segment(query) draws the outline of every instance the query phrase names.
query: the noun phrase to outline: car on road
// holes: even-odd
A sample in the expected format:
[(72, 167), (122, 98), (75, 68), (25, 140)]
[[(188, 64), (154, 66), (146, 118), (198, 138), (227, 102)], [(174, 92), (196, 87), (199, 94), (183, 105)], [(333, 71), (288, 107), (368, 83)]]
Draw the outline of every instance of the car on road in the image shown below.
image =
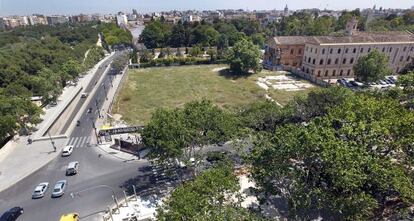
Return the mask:
[(65, 214), (61, 216), (60, 221), (78, 221), (79, 219), (79, 214), (75, 213), (68, 213), (70, 214)]
[(77, 161), (72, 161), (74, 162), (70, 162), (67, 167), (66, 171), (66, 175), (69, 176), (69, 175), (73, 175), (77, 174), (79, 166), (79, 162)]
[(88, 95), (88, 93), (82, 93), (81, 96), (81, 98), (86, 98)]
[(41, 183), (36, 186), (34, 191), (32, 195), (32, 198), (35, 199), (44, 197), (45, 193), (47, 190), (49, 186), (49, 183), (48, 182), (44, 182), (42, 183)]
[(80, 122), (79, 119), (76, 123), (76, 126), (80, 126)]
[(13, 207), (7, 211), (0, 217), (0, 221), (16, 221), (19, 216), (24, 213), (24, 211), (22, 207)]
[(74, 147), (73, 145), (67, 145), (69, 146), (65, 146), (62, 151), (62, 157), (70, 156), (72, 154)]
[(91, 113), (93, 109), (92, 108), (88, 108), (87, 113)]
[(59, 197), (63, 195), (66, 188), (67, 182), (66, 180), (62, 180), (58, 181), (55, 185), (52, 193), (52, 197)]

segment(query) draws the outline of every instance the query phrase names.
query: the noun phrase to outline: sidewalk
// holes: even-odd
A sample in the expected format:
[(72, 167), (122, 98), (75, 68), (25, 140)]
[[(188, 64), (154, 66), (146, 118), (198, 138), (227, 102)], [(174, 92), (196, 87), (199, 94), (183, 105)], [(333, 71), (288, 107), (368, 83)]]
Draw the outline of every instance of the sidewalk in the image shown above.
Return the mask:
[(111, 56), (107, 56), (98, 63), (95, 67), (88, 71), (84, 77), (80, 79), (77, 86), (69, 86), (65, 88), (60, 96), (59, 96), (57, 105), (53, 107), (46, 107), (42, 116), (43, 121), (35, 126), (38, 130), (29, 137), (35, 141), (31, 144), (27, 143), (29, 136), (16, 137), (0, 150), (0, 191), (2, 191), (16, 183), (27, 176), (40, 169), (56, 157), (67, 142), (66, 136), (52, 137), (54, 143), (57, 151), (55, 153), (50, 139), (46, 139), (36, 140), (36, 138), (40, 138), (50, 125), (65, 107), (73, 94), (81, 87), (85, 87), (89, 82), (100, 64)]

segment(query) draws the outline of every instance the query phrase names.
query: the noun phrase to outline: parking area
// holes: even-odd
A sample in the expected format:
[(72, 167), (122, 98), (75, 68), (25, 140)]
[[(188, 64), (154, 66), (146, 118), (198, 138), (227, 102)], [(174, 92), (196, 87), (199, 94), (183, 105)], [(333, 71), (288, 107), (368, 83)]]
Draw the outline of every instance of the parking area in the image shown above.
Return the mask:
[(399, 76), (386, 76), (384, 79), (373, 82), (366, 84), (358, 81), (352, 78), (344, 79), (346, 78), (338, 79), (336, 83), (339, 85), (355, 90), (366, 88), (386, 89), (391, 87), (395, 87), (398, 77)]

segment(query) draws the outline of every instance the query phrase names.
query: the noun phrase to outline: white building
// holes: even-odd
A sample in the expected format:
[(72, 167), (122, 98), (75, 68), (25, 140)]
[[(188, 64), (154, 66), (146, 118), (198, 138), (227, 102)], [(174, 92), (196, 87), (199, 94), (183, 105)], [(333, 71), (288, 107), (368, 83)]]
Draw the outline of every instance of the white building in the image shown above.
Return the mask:
[(118, 26), (121, 27), (126, 27), (128, 23), (128, 20), (126, 15), (124, 14), (120, 14), (116, 15), (116, 21)]

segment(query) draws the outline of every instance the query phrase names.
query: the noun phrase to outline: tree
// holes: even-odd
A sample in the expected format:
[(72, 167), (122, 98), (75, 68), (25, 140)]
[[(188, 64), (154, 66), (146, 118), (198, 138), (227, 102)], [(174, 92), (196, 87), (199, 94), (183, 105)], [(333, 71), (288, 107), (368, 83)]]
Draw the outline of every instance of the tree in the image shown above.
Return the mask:
[(396, 101), (388, 99), (379, 99), (364, 95), (350, 96), (343, 104), (329, 109), (326, 116), (314, 118), (307, 125), (287, 124), (277, 129), (273, 135), (260, 137), (256, 142), (251, 156), (252, 174), (260, 190), (269, 195), (282, 195), (288, 199), (290, 208), (290, 215), (292, 219), (312, 219), (312, 214), (317, 214), (337, 220), (351, 220), (384, 219), (391, 217), (395, 219), (406, 219), (404, 212), (414, 201), (413, 179), (407, 168), (411, 167), (413, 156), (411, 148), (414, 131), (414, 125), (407, 123), (414, 118), (413, 113), (406, 110)]
[(171, 46), (174, 47), (181, 47), (186, 45), (186, 34), (185, 27), (180, 23), (179, 23), (172, 28), (172, 32), (169, 41)]
[(255, 73), (259, 72), (263, 69), (260, 63), (260, 52), (259, 48), (250, 41), (245, 39), (243, 39), (235, 44), (233, 48), (229, 49), (229, 54), (227, 60), (230, 65), (231, 70), (236, 73), (248, 73), (251, 69)]
[(181, 185), (173, 191), (171, 195), (166, 200), (164, 204), (157, 208), (157, 220), (167, 221), (212, 220), (223, 220), (236, 221), (259, 220), (259, 218), (240, 206), (241, 198), (238, 193), (239, 188), (238, 179), (234, 174), (230, 165), (222, 165), (203, 172), (193, 180)]
[(251, 37), (252, 42), (260, 48), (263, 48), (265, 43), (265, 37), (262, 35), (264, 34), (258, 33), (254, 34)]
[(197, 57), (201, 55), (202, 54), (202, 50), (201, 50), (200, 46), (196, 45), (192, 47), (190, 53), (191, 56), (193, 57)]
[(378, 80), (383, 79), (386, 75), (390, 75), (392, 73), (388, 66), (388, 58), (385, 54), (381, 53), (376, 50), (373, 50), (368, 54), (359, 58), (357, 62), (354, 67), (354, 72), (358, 80), (366, 83), (370, 82), (374, 82)]
[(129, 58), (128, 54), (124, 53), (123, 54), (116, 58), (114, 60), (111, 65), (111, 66), (116, 74), (122, 71), (128, 63), (129, 59)]
[(152, 52), (148, 50), (145, 50), (141, 52), (140, 57), (140, 61), (141, 63), (145, 63), (149, 62), (154, 59), (154, 56)]
[(173, 162), (176, 158), (186, 163), (190, 162), (190, 158), (197, 157), (196, 151), (201, 149), (205, 145), (228, 141), (237, 134), (239, 125), (236, 116), (226, 112), (215, 106), (209, 101), (204, 100), (187, 103), (183, 109), (176, 109), (170, 110), (160, 109), (155, 112), (143, 133), (143, 141), (150, 149), (150, 158), (155, 159), (161, 162)]
[(251, 104), (240, 113), (242, 124), (256, 131), (264, 131), (273, 132), (279, 124), (283, 122), (284, 116), (283, 109), (274, 102), (266, 100), (267, 101), (261, 101), (255, 102)]
[(146, 25), (143, 31), (140, 36), (140, 41), (143, 42), (146, 47), (150, 49), (155, 48), (163, 47), (167, 46), (168, 39), (169, 39), (171, 34), (170, 27), (170, 26), (164, 23), (162, 23), (158, 21), (153, 21)]
[(207, 51), (208, 56), (209, 54), (210, 60), (211, 62), (215, 61), (217, 58), (217, 50), (213, 48), (209, 48)]

